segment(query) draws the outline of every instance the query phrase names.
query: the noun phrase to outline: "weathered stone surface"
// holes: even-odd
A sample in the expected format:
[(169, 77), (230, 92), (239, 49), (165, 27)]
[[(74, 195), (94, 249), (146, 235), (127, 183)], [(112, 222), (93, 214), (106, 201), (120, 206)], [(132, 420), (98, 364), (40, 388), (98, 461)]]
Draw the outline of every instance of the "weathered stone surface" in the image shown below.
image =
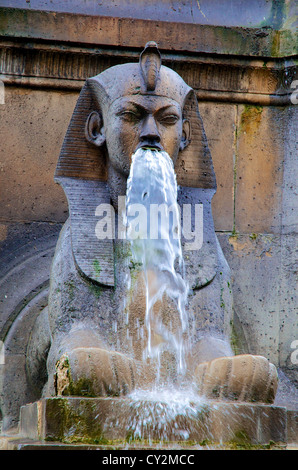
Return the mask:
[[(279, 30), (283, 25), (281, 8), (276, 13), (276, 6), (272, 1), (271, 8), (272, 12), (268, 11), (269, 3), (265, 7), (268, 17), (267, 22), (264, 16), (252, 27), (251, 22), (247, 23), (247, 16), (242, 17), (245, 27), (238, 26), (239, 17), (235, 18), (234, 12), (227, 16), (233, 20), (229, 28), (222, 24), (222, 20), (229, 8), (224, 9), (221, 15), (217, 16), (221, 4), (213, 6), (211, 14), (215, 23), (199, 24), (205, 22), (206, 18), (198, 4), (194, 4), (189, 1), (183, 16), (177, 15), (174, 21), (161, 21), (159, 15), (157, 19), (143, 19), (144, 11), (142, 2), (140, 17), (131, 19), (131, 12), (126, 10), (126, 17), (119, 18), (117, 7), (115, 15), (109, 16), (102, 16), (84, 15), (84, 22), (81, 15), (67, 12), (60, 15), (53, 11), (40, 11), (32, 9), (2, 8), (2, 19), (0, 30), (2, 36), (27, 37), (38, 39), (94, 44), (102, 44), (112, 46), (118, 46), (139, 47), (140, 38), (157, 38), (161, 49), (196, 52), (200, 51), (214, 53), (268, 57), (281, 57), (290, 55), (295, 53), (295, 46), (294, 13), (291, 9), (289, 21), (289, 28)], [(172, 4), (167, 6), (166, 10), (172, 8)], [(130, 33), (133, 24), (134, 34)], [(179, 14), (181, 10), (180, 4), (178, 8)], [(189, 17), (189, 9), (193, 14)], [(193, 13), (197, 18), (194, 22)], [(280, 19), (275, 21), (276, 15)], [(160, 15), (160, 6), (157, 11)]]
[[(278, 365), (277, 336), (279, 332), (279, 310), (278, 289), (280, 270), (280, 264), (279, 237), (268, 235), (228, 235), (220, 234), (219, 238), (232, 271), (234, 302), (234, 322), (237, 333), (240, 351), (263, 355), (274, 363)], [(260, 279), (266, 279), (267, 282), (260, 282)]]
[(284, 154), (283, 149), (284, 125), (283, 110), (271, 107), (251, 106), (239, 106), (238, 111), (236, 156), (236, 168), (237, 174), (235, 198), (235, 229), (241, 233), (279, 233), (281, 224), (282, 199), (283, 163)]
[(199, 108), (201, 113), (214, 166), (217, 182), (217, 191), (213, 198), (212, 203), (213, 214), (216, 231), (232, 231), (234, 224), (234, 156), (235, 134), (235, 123), (237, 108), (235, 105), (227, 104), (222, 104), (199, 102)]
[(283, 117), (285, 121), (284, 142), (284, 154), (283, 177), (283, 185), (282, 189), (283, 193), (282, 200), (282, 234), (293, 234), (298, 232), (298, 223), (297, 218), (298, 206), (297, 183), (298, 177), (297, 154), (298, 115), (298, 111), (297, 106), (290, 106), (284, 110)]
[[(136, 18), (151, 19), (159, 20), (163, 18), (170, 22), (176, 21), (192, 23), (220, 25), (224, 23), (227, 26), (234, 26), (238, 25), (247, 26), (255, 26), (259, 27), (261, 17), (263, 26), (272, 27), (279, 27), (285, 22), (289, 28), (293, 24), (289, 20), (294, 12), (294, 6), (290, 1), (288, 7), (284, 12), (282, 5), (274, 5), (274, 2), (262, 0), (249, 5), (243, 0), (237, 4), (237, 9), (226, 0), (210, 5), (208, 1), (204, 0), (197, 4), (193, 4), (190, 0), (186, 0), (182, 3), (178, 0), (164, 0), (163, 5), (157, 0), (153, 0), (148, 4), (138, 0), (134, 4), (134, 14)], [(69, 4), (61, 5), (58, 1), (54, 1), (50, 4), (45, 0), (34, 0), (31, 7), (37, 10), (45, 11), (66, 12), (96, 16), (100, 15), (114, 17), (131, 18), (131, 2), (128, 0), (123, 0), (119, 5), (107, 0), (102, 0), (100, 5), (94, 0), (90, 0), (86, 5), (79, 0), (74, 0)], [(31, 9), (22, 0), (14, 0), (14, 7), (18, 8)], [(2, 0), (2, 5), (10, 6), (10, 0)], [(292, 17), (292, 22), (296, 19)]]
[[(104, 212), (102, 210), (96, 217), (97, 207), (104, 203), (108, 207), (110, 200), (110, 193), (107, 185), (104, 181), (88, 180), (83, 180), (76, 178), (63, 178), (60, 180), (63, 188), (68, 197), (69, 209), (71, 220), (71, 226), (72, 248), (76, 264), (85, 275), (96, 282), (105, 285), (114, 286), (114, 253), (113, 240), (109, 239), (99, 240), (96, 234), (96, 226)], [(110, 221), (114, 226), (114, 222), (111, 215)]]
[(298, 364), (292, 356), (293, 352), (298, 349), (297, 345), (298, 335), (298, 313), (297, 309), (298, 301), (297, 285), (298, 243), (298, 237), (296, 233), (291, 235), (285, 235), (281, 237), (281, 247), (280, 256), (281, 262), (280, 267), (279, 292), (280, 324), (279, 337), (280, 365), (285, 367), (292, 372), (292, 376), (297, 387), (298, 385)]
[(285, 408), (266, 405), (247, 404), (241, 403), (234, 404), (215, 401), (207, 401), (193, 407), (192, 412), (187, 411), (185, 416), (181, 410), (175, 414), (168, 407), (167, 403), (160, 402), (158, 413), (155, 402), (135, 402), (130, 399), (117, 399), (109, 398), (97, 399), (69, 398), (48, 398), (21, 408), (20, 434), (23, 438), (42, 439), (67, 443), (103, 443), (113, 440), (126, 440), (131, 443), (136, 439), (150, 440), (159, 442), (168, 441), (192, 441), (201, 442), (207, 439), (210, 443), (223, 442), (234, 442), (249, 444), (265, 444), (271, 441), (278, 443), (286, 442), (287, 425)]
[(253, 234), (248, 235), (217, 234), (232, 272), (234, 303), (234, 324), (239, 352), (248, 352), (252, 354), (262, 355), (266, 357), (277, 366), (285, 367), (293, 371), (293, 377), (297, 372), (297, 365), (293, 364), (291, 357), (293, 350), (290, 346), (297, 337), (297, 303), (295, 267), (297, 257), (296, 236), (280, 236), (272, 234)]
[(5, 239), (1, 242), (0, 249), (0, 270), (1, 274), (0, 283), (0, 322), (1, 340), (6, 336), (10, 327), (17, 316), (27, 303), (45, 287), (48, 285), (50, 268), (54, 251), (61, 225), (39, 223), (25, 224), (5, 224)]
[(287, 440), (289, 443), (293, 443), (292, 442), (297, 444), (298, 438), (298, 411), (296, 410), (288, 410), (287, 413)]
[[(32, 355), (34, 359), (30, 364), (30, 369), (26, 368), (26, 357), (28, 352), (31, 336), (34, 330), (35, 322), (47, 305), (48, 296), (49, 272), (59, 231), (61, 226), (42, 224), (14, 224), (7, 227), (5, 240), (1, 242), (0, 263), (0, 340), (4, 342), (4, 364), (0, 365), (0, 404), (2, 413), (4, 417), (3, 428), (5, 429), (16, 426), (18, 421), (20, 403), (27, 403), (39, 397), (45, 380), (44, 374), (46, 357), (37, 353), (37, 347)], [(43, 351), (47, 351), (46, 332), (44, 328), (36, 338), (36, 342), (42, 345)], [(32, 377), (31, 383), (29, 369), (33, 372)], [(10, 390), (9, 395), (6, 390)]]
[(0, 166), (1, 184), (1, 198), (0, 219), (11, 221), (48, 221), (63, 222), (67, 219), (68, 210), (65, 197), (62, 190), (54, 182), (53, 178), (58, 155), (74, 104), (75, 96), (69, 93), (48, 93), (44, 91), (32, 91), (25, 89), (5, 87), (5, 104), (0, 106), (0, 115), (1, 162)]

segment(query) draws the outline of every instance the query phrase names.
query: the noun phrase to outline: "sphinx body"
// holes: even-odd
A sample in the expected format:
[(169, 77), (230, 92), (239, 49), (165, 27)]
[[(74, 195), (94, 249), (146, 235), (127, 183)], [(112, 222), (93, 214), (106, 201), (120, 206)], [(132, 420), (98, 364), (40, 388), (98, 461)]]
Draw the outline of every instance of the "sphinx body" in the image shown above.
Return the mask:
[[(100, 205), (112, 205), (119, 222), (119, 196), (125, 196), (132, 155), (140, 147), (166, 151), (173, 161), (179, 187), (177, 204), (203, 204), (203, 243), (200, 249), (188, 249), (182, 240), (182, 246), (186, 277), (189, 287), (188, 303), (190, 346), (186, 355), (186, 375), (194, 380), (199, 390), (220, 390), (228, 396), (256, 399), (273, 401), (276, 388), (276, 371), (266, 360), (255, 358), (253, 364), (245, 358), (237, 369), (237, 384), (229, 376), (235, 362), (230, 342), (233, 301), (231, 289), (230, 271), (215, 234), (210, 203), (216, 190), (215, 176), (195, 94), (175, 72), (161, 65), (160, 55), (155, 43), (149, 43), (141, 55), (139, 64), (127, 64), (114, 67), (88, 80), (81, 93), (63, 145), (56, 172), (56, 179), (62, 186), (68, 198), (70, 215), (60, 235), (52, 267), (48, 313), (38, 319), (29, 349), (28, 371), (32, 381), (38, 382), (40, 349), (46, 347), (37, 340), (40, 329), (47, 332), (47, 380), (42, 393), (47, 396), (58, 394), (67, 395), (100, 396), (128, 394), (133, 388), (150, 386), (156, 379), (156, 361), (144, 357), (148, 334), (145, 327), (146, 300), (142, 275), (128, 262), (129, 250), (126, 239), (98, 239), (96, 235), (97, 209)], [(176, 332), (180, 323), (169, 299), (165, 294), (159, 310), (165, 322)], [(175, 383), (178, 375), (171, 354), (165, 352), (160, 365), (163, 379)], [(244, 394), (242, 384), (250, 381), (256, 370), (261, 378), (258, 385), (261, 392), (257, 395)], [(224, 376), (209, 365), (220, 358), (220, 370), (225, 370)], [(128, 275), (133, 280), (128, 293), (127, 286)], [(225, 380), (230, 380), (230, 388), (222, 385)]]

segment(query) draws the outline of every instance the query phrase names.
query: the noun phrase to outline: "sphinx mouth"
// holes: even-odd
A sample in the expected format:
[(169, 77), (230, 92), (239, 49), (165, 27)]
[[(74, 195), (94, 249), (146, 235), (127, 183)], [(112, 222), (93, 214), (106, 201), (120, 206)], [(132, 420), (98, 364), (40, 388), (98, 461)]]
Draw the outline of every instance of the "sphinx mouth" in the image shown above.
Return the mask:
[(156, 143), (150, 144), (152, 143), (141, 143), (137, 148), (137, 149), (142, 148), (144, 150), (148, 150), (159, 151), (163, 150), (162, 146), (160, 144)]
[(148, 146), (142, 146), (141, 148), (144, 150), (150, 150), (157, 151), (160, 150), (156, 147)]

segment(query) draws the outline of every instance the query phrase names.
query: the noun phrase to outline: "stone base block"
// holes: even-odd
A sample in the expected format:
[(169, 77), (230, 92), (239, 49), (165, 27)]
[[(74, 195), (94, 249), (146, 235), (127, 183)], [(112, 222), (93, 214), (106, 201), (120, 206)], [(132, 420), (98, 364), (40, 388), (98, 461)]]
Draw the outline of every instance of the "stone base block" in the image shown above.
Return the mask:
[(54, 398), (46, 398), (21, 408), (20, 421), (20, 437), (24, 439), (71, 444), (78, 444), (105, 445), (125, 442), (130, 444), (139, 442), (160, 443), (176, 442), (209, 443), (235, 443), (249, 445), (261, 445), (273, 442), (282, 444), (287, 442), (287, 412), (286, 408), (269, 405), (207, 401), (200, 404), (190, 403), (186, 406), (173, 406), (169, 403), (142, 400), (138, 401), (127, 398), (91, 398), (58, 397)]
[(288, 443), (296, 443), (298, 446), (298, 410), (287, 410), (287, 437)]

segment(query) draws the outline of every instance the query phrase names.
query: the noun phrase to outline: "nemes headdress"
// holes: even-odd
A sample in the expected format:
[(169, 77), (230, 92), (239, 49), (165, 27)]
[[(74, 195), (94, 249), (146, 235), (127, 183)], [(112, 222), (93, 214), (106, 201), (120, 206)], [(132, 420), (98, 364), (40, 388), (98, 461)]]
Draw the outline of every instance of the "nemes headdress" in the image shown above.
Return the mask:
[[(95, 112), (105, 116), (113, 102), (120, 97), (135, 95), (164, 96), (177, 102), (181, 107), (184, 119), (189, 120), (191, 131), (190, 144), (179, 155), (175, 165), (178, 185), (188, 193), (196, 188), (214, 194), (216, 189), (216, 182), (211, 157), (198, 107), (195, 93), (175, 71), (161, 64), (161, 57), (156, 42), (148, 42), (140, 56), (139, 62), (116, 65), (94, 77), (87, 79), (79, 97), (64, 140), (56, 169), (55, 180), (61, 184), (67, 196), (70, 210), (73, 252), (78, 268), (91, 280), (110, 286), (114, 285), (113, 240), (98, 240), (95, 235), (95, 209), (100, 203), (110, 203), (107, 168), (108, 150), (104, 144), (100, 147), (94, 145), (85, 136), (85, 129), (89, 116)], [(100, 270), (93, 268), (100, 263)]]

